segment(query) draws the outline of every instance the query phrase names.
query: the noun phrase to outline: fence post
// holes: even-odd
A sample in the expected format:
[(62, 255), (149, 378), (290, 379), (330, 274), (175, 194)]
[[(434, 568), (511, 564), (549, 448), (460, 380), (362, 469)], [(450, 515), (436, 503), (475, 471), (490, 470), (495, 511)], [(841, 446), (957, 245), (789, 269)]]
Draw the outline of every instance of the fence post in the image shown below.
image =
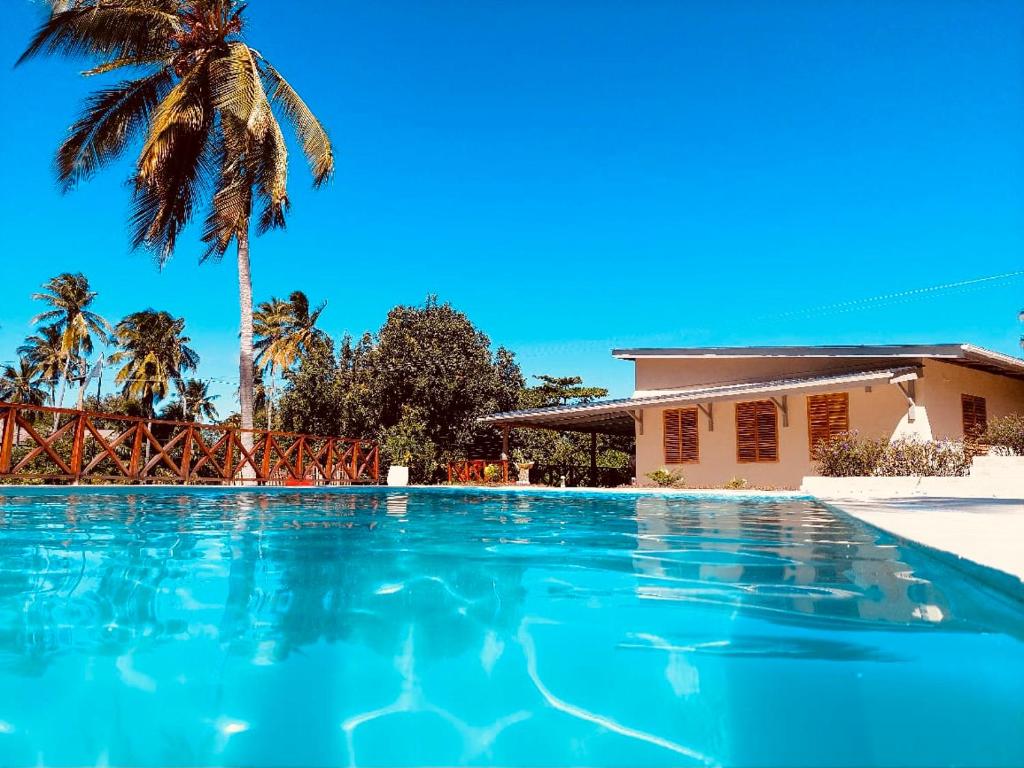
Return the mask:
[(74, 477), (73, 481), (76, 485), (80, 482), (81, 473), (83, 444), (84, 440), (85, 412), (79, 411), (76, 415), (76, 420), (73, 438), (71, 457), (71, 469)]
[(129, 467), (129, 471), (131, 478), (137, 481), (141, 481), (140, 457), (142, 444), (143, 430), (143, 424), (141, 419), (136, 421)]
[(351, 479), (353, 482), (357, 480), (359, 467), (358, 463), (359, 453), (360, 441), (356, 440), (353, 444), (353, 451), (351, 469)]
[(301, 480), (305, 479), (305, 474), (303, 464), (303, 453), (305, 445), (305, 436), (301, 435), (298, 440), (296, 467), (297, 479)]
[(9, 474), (11, 470), (12, 449), (17, 420), (17, 407), (9, 404), (6, 408), (6, 413), (2, 438), (2, 443), (0, 443), (0, 474)]
[(325, 483), (329, 485), (334, 481), (334, 453), (335, 439), (329, 437), (326, 455), (325, 468)]
[(227, 433), (226, 457), (224, 467), (224, 480), (227, 482), (233, 481), (234, 475), (234, 471), (232, 466), (234, 450), (235, 434), (234, 428), (228, 428)]
[(190, 423), (186, 432), (185, 442), (183, 449), (181, 467), (181, 477), (183, 484), (189, 484), (191, 458), (194, 426)]
[(375, 484), (379, 483), (379, 446), (374, 445), (373, 450), (373, 479)]

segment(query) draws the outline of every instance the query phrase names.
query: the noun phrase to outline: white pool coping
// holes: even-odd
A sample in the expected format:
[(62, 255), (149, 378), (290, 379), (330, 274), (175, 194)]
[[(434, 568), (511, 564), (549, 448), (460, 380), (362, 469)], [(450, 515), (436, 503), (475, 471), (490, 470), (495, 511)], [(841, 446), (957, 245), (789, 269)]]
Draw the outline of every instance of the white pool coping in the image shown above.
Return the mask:
[(1010, 575), (1024, 583), (1024, 499), (992, 499), (945, 497), (918, 497), (896, 498), (845, 498), (819, 500), (856, 518), (899, 537)]

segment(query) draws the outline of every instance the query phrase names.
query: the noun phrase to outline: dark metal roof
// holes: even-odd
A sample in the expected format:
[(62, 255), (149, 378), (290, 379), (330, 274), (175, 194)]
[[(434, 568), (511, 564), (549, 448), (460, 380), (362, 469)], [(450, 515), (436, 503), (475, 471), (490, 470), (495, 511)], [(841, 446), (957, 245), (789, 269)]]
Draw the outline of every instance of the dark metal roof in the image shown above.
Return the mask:
[(853, 383), (887, 382), (895, 377), (919, 371), (917, 366), (889, 367), (881, 369), (826, 373), (812, 376), (764, 381), (743, 382), (700, 387), (648, 396), (601, 401), (580, 405), (556, 406), (498, 413), (479, 418), (477, 422), (497, 426), (522, 427), (634, 435), (634, 419), (631, 413), (645, 407), (664, 406), (693, 402), (706, 403), (756, 395), (782, 394), (792, 391), (808, 393), (818, 392)]

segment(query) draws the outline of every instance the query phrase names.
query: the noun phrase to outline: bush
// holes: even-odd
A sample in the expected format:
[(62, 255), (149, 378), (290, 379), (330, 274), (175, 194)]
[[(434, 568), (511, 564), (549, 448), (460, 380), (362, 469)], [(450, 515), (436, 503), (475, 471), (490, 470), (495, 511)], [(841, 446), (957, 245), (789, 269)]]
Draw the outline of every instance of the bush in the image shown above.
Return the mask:
[(869, 476), (873, 474), (880, 461), (886, 446), (885, 441), (877, 439), (861, 438), (857, 432), (846, 432), (818, 442), (813, 449), (812, 457), (818, 464), (819, 475), (830, 477)]
[(815, 445), (813, 456), (821, 475), (831, 477), (866, 476), (963, 476), (969, 473), (973, 454), (969, 446), (960, 441), (926, 441), (903, 437), (889, 442), (880, 439), (862, 438), (853, 432), (834, 436)]
[(1024, 414), (1011, 414), (1011, 415), (991, 420), (985, 432), (980, 439), (982, 443), (991, 446), (999, 455), (1011, 455), (1024, 456)]
[(749, 484), (746, 478), (734, 477), (725, 484), (725, 489), (736, 490), (740, 490), (748, 488)]
[(495, 464), (487, 464), (484, 469), (484, 480), (488, 483), (500, 483), (503, 479), (503, 475), (502, 466)]
[(679, 487), (685, 485), (685, 481), (681, 472), (674, 470), (659, 469), (648, 473), (645, 476), (652, 481), (657, 487)]

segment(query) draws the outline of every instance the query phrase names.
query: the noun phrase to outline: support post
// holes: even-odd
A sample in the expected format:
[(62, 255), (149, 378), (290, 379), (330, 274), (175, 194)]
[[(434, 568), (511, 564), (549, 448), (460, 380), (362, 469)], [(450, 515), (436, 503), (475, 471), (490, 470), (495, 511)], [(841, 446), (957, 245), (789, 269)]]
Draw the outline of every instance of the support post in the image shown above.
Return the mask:
[(510, 427), (505, 425), (502, 429), (502, 454), (501, 458), (504, 460), (509, 460), (509, 441)]
[(779, 398), (772, 397), (771, 399), (775, 404), (781, 413), (782, 417), (782, 427), (789, 427), (788, 410), (788, 395), (783, 395)]
[(592, 488), (597, 486), (597, 432), (591, 432), (590, 451), (590, 484)]
[(74, 476), (73, 482), (76, 486), (80, 482), (81, 473), (85, 423), (85, 413), (79, 410), (76, 415), (76, 421), (74, 430), (71, 457), (71, 469)]
[(708, 432), (714, 432), (713, 402), (708, 402), (706, 405), (698, 404), (698, 408), (707, 415), (708, 423)]
[(633, 418), (637, 431), (637, 435), (642, 436), (644, 433), (644, 426), (643, 409), (628, 410), (629, 415)]

